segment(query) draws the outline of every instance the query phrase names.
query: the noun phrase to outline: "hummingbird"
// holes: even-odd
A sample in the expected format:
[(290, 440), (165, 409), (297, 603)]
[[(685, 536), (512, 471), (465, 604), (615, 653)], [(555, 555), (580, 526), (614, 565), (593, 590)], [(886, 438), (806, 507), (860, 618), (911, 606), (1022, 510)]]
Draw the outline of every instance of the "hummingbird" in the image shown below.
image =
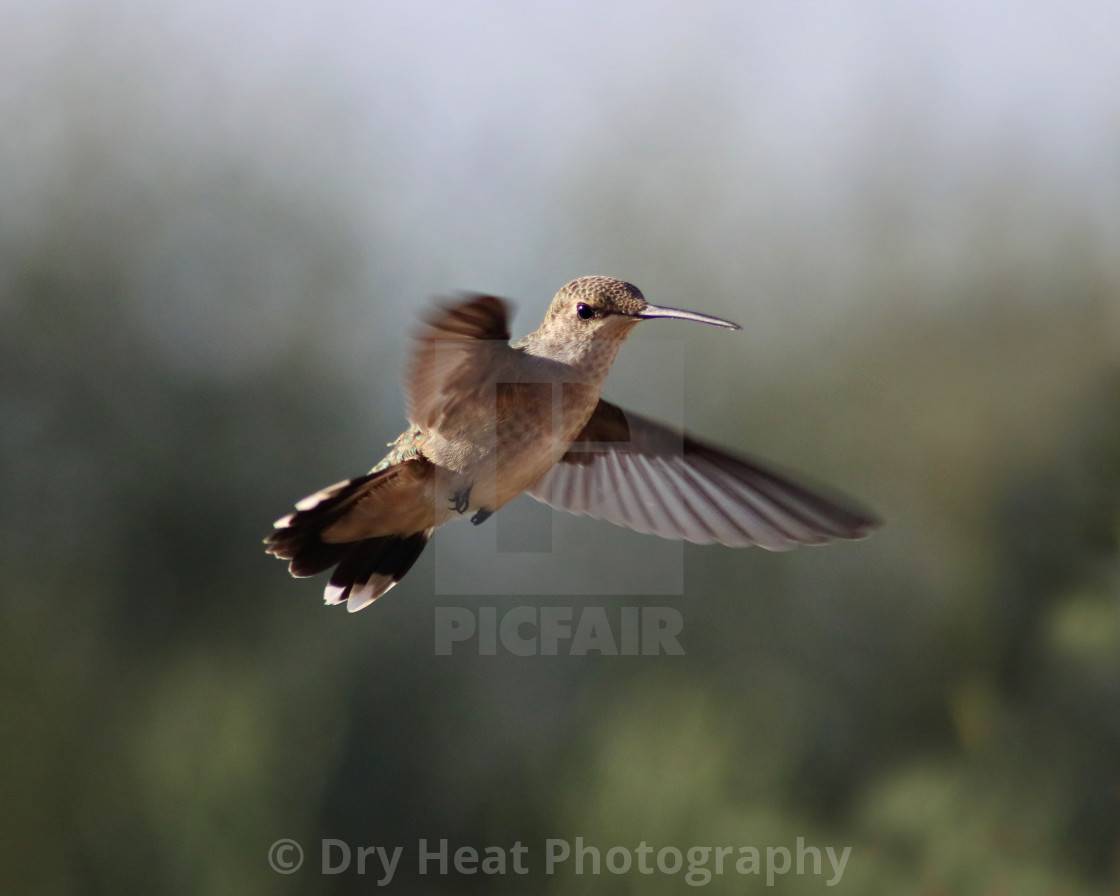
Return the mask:
[(346, 604), (350, 613), (364, 608), (391, 589), (411, 568), (438, 526), (466, 516), (477, 526), (522, 492), (556, 508), (601, 519), (663, 538), (783, 551), (798, 545), (864, 538), (878, 524), (875, 516), (852, 501), (804, 484), (757, 461), (735, 455), (600, 398), (603, 384), (622, 344), (640, 322), (657, 319), (693, 321), (735, 330), (738, 324), (708, 315), (648, 303), (637, 286), (609, 277), (587, 275), (561, 287), (537, 330), (511, 345), (508, 303), (491, 295), (467, 294), (433, 309), (417, 332), (405, 378), (409, 426), (390, 446), (390, 451), (368, 474), (335, 483), (295, 503), (296, 511), (279, 518), (265, 541), (268, 553), (289, 561), (291, 575), (303, 578), (333, 569), (324, 593), (326, 604)]

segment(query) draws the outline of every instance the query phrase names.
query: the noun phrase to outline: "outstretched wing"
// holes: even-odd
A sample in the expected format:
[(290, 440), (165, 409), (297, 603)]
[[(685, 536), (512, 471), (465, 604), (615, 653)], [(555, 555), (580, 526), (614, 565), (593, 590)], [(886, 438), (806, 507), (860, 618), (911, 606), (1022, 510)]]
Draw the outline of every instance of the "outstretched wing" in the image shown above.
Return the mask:
[(470, 295), (458, 303), (442, 306), (429, 315), (416, 335), (416, 342), (406, 378), (409, 418), (412, 423), (428, 429), (438, 429), (442, 418), (454, 415), (458, 402), (476, 400), (468, 386), (476, 383), (481, 388), (491, 388), (487, 374), (502, 362), (502, 356), (510, 352), (507, 306), (500, 298), (484, 295)]
[(539, 500), (569, 512), (594, 516), (642, 532), (667, 538), (735, 546), (758, 545), (770, 550), (787, 550), (799, 544), (818, 544), (837, 539), (863, 538), (878, 524), (875, 516), (852, 502), (798, 482), (754, 461), (732, 455), (647, 418), (600, 400), (595, 412), (563, 458), (528, 493)]

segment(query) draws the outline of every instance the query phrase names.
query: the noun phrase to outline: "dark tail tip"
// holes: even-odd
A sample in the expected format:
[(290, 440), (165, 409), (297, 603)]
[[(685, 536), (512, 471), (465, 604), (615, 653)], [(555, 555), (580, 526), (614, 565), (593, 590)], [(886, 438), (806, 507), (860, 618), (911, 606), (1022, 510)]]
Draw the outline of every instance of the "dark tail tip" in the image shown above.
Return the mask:
[(344, 545), (346, 553), (336, 567), (324, 592), (325, 602), (329, 604), (347, 603), (348, 612), (355, 612), (367, 606), (396, 585), (412, 567), (428, 542), (432, 529), (408, 535), (372, 538)]
[(346, 554), (350, 545), (342, 543), (327, 543), (322, 540), (321, 534), (348, 512), (363, 488), (376, 473), (334, 484), (298, 502), (296, 511), (277, 520), (274, 524), (275, 530), (265, 540), (267, 552), (282, 559), (290, 560), (290, 570), (293, 576), (304, 577), (320, 573), (338, 564)]
[(363, 608), (393, 587), (412, 567), (431, 535), (431, 530), (399, 536), (394, 535), (341, 543), (323, 541), (322, 533), (340, 519), (350, 510), (368, 482), (380, 474), (376, 473), (332, 485), (298, 502), (296, 511), (276, 521), (275, 530), (265, 540), (267, 552), (290, 562), (289, 569), (292, 575), (299, 577), (311, 576), (336, 567), (325, 590), (326, 603), (333, 604), (345, 602), (351, 612)]

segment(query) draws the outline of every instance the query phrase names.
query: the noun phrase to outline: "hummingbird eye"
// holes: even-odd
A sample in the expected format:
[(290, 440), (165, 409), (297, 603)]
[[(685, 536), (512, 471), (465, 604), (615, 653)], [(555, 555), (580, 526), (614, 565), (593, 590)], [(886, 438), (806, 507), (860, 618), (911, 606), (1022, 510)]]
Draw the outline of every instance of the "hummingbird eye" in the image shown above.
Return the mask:
[(592, 319), (595, 315), (595, 309), (584, 303), (579, 303), (576, 307), (577, 316), (582, 320), (586, 321)]

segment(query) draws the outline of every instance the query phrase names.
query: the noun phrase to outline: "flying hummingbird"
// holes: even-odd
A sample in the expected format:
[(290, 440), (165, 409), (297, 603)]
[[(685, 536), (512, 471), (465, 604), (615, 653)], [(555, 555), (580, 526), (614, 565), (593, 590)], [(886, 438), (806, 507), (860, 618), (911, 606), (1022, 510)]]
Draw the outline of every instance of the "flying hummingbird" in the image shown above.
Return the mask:
[(366, 475), (336, 483), (297, 502), (295, 512), (278, 519), (266, 541), (268, 553), (290, 561), (290, 573), (301, 578), (333, 568), (324, 601), (359, 611), (392, 588), (413, 565), (437, 526), (466, 515), (477, 526), (522, 492), (571, 513), (586, 514), (663, 538), (785, 550), (797, 545), (865, 537), (877, 523), (873, 515), (851, 502), (806, 486), (751, 460), (735, 456), (599, 398), (602, 386), (620, 347), (640, 321), (659, 318), (689, 320), (737, 330), (739, 325), (715, 317), (649, 304), (636, 286), (610, 277), (586, 276), (568, 283), (556, 294), (539, 329), (511, 346), (506, 303), (494, 296), (468, 295), (431, 313), (417, 334), (406, 379), (409, 428), (390, 444), (391, 452)]

